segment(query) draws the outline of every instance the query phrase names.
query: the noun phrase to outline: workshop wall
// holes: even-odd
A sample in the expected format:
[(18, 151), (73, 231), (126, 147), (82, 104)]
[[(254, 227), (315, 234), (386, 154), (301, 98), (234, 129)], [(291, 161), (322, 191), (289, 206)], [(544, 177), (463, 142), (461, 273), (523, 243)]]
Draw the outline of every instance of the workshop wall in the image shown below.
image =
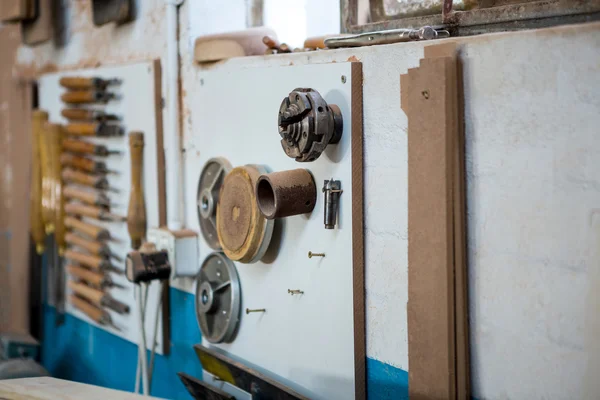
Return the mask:
[[(597, 398), (600, 391), (600, 314), (600, 215), (600, 182), (597, 169), (600, 152), (600, 136), (596, 135), (600, 112), (600, 23), (516, 33), (489, 35), (461, 39), (465, 66), (470, 306), (473, 396), (484, 399)], [(411, 43), (358, 49), (237, 59), (213, 66), (224, 70), (354, 60), (363, 61), (364, 81), (365, 187), (365, 224), (367, 319), (368, 390), (370, 399), (398, 399), (407, 397), (408, 354), (406, 316), (407, 288), (407, 118), (400, 108), (399, 75), (418, 65), (425, 43)], [(93, 28), (88, 1), (67, 1), (71, 24), (68, 45), (56, 48), (53, 43), (19, 50), (19, 61), (28, 69), (50, 70), (162, 58), (166, 51), (164, 0), (138, 0), (138, 19), (129, 25)], [(48, 308), (43, 353), (46, 367), (58, 376), (131, 391), (135, 362), (135, 346), (68, 316), (65, 327), (55, 328)], [(203, 70), (192, 63), (191, 43), (202, 27), (220, 25), (219, 30), (240, 29), (241, 19), (229, 17), (226, 5), (218, 9), (205, 6), (206, 13), (197, 13), (198, 5), (213, 3), (208, 0), (188, 1), (180, 9), (184, 145), (186, 151), (203, 151), (189, 147), (195, 126), (194, 111), (189, 105), (200, 94), (199, 83)], [(171, 323), (173, 354), (157, 360), (156, 396), (183, 397), (182, 386), (173, 380), (173, 373), (182, 370), (198, 376), (199, 371), (191, 346), (200, 339), (189, 294), (172, 288)], [(191, 282), (177, 281), (174, 286), (190, 292)], [(77, 359), (86, 366), (82, 371), (76, 367)]]

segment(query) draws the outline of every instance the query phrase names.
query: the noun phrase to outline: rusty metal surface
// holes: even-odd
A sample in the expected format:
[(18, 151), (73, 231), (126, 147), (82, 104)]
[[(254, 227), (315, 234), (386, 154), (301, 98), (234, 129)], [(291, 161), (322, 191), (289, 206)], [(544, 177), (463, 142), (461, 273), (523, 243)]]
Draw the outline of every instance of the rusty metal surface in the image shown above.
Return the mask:
[(261, 175), (258, 180), (256, 186), (256, 196), (259, 208), (264, 217), (268, 219), (281, 218), (296, 215), (310, 213), (314, 209), (316, 202), (316, 186), (313, 178), (309, 171), (305, 169), (295, 169), (293, 170), (275, 172), (268, 174)]

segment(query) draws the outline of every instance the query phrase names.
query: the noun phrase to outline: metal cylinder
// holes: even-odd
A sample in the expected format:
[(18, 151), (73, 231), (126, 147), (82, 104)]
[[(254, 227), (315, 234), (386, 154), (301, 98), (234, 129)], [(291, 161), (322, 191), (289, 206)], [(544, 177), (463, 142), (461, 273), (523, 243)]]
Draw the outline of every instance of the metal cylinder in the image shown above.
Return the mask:
[(325, 180), (323, 189), (325, 206), (324, 209), (324, 221), (325, 229), (334, 229), (337, 221), (338, 210), (339, 206), (339, 200), (341, 192), (341, 181), (336, 181), (332, 179), (330, 180)]
[(310, 213), (314, 209), (316, 201), (316, 186), (312, 175), (305, 169), (291, 170), (271, 173), (260, 176), (255, 187), (258, 206), (265, 218), (270, 219), (286, 217), (299, 214)]

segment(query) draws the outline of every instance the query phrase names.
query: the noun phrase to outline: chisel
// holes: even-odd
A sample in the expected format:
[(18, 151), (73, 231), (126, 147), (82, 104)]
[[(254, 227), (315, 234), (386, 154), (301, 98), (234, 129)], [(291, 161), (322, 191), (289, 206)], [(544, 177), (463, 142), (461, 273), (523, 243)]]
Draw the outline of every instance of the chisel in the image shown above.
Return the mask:
[(73, 90), (101, 89), (102, 90), (106, 88), (107, 86), (112, 85), (120, 84), (120, 80), (115, 78), (111, 79), (105, 79), (97, 77), (78, 77), (75, 76), (71, 77), (64, 77), (60, 78), (59, 83), (62, 87)]
[(116, 215), (109, 212), (105, 209), (100, 207), (90, 206), (82, 204), (73, 203), (69, 203), (65, 205), (65, 210), (68, 214), (85, 216), (87, 217), (94, 218), (101, 221), (118, 221), (122, 222), (126, 220), (126, 217)]
[(65, 197), (81, 201), (91, 205), (109, 207), (111, 204), (110, 199), (103, 193), (98, 191), (92, 190), (84, 190), (76, 187), (70, 186), (64, 186), (63, 193)]
[(36, 246), (36, 253), (41, 255), (44, 251), (46, 233), (44, 227), (44, 220), (42, 214), (42, 168), (40, 155), (41, 149), (41, 136), (44, 135), (44, 124), (48, 119), (48, 113), (40, 110), (34, 110), (32, 114), (32, 167), (30, 187), (31, 196), (30, 197), (30, 227), (32, 239)]
[(91, 241), (73, 233), (67, 233), (65, 237), (67, 244), (77, 246), (82, 248), (86, 250), (92, 254), (101, 257), (111, 257), (120, 262), (123, 259), (112, 253), (109, 247), (106, 243), (98, 241)]
[(144, 196), (142, 185), (143, 154), (144, 142), (144, 136), (142, 132), (131, 132), (129, 136), (129, 141), (131, 161), (131, 187), (130, 194), (127, 217), (127, 222), (128, 230), (131, 240), (131, 245), (134, 250), (138, 250), (146, 236), (146, 212)]
[(83, 222), (73, 217), (65, 217), (64, 221), (66, 227), (81, 232), (95, 240), (106, 240), (110, 239), (110, 234), (107, 229)]
[(104, 137), (123, 136), (123, 130), (120, 125), (113, 124), (109, 124), (102, 122), (82, 122), (80, 123), (70, 123), (65, 126), (65, 130), (67, 135), (83, 136)]
[(120, 314), (126, 314), (130, 312), (129, 306), (116, 300), (106, 293), (102, 291), (89, 286), (82, 283), (78, 283), (70, 280), (67, 285), (78, 295), (86, 299), (92, 303), (100, 307), (106, 307)]
[(116, 95), (114, 93), (102, 91), (92, 90), (77, 90), (65, 92), (61, 95), (61, 99), (64, 103), (75, 104), (105, 103), (112, 99), (116, 99)]
[(82, 172), (74, 170), (70, 168), (65, 168), (62, 172), (62, 177), (65, 181), (70, 182), (77, 183), (82, 185), (104, 190), (110, 190), (108, 182), (105, 176), (101, 175), (95, 175)]
[(112, 265), (111, 262), (103, 258), (96, 256), (79, 252), (71, 249), (67, 249), (65, 253), (65, 257), (73, 261), (92, 269), (96, 270), (98, 272), (103, 271), (108, 271), (123, 274), (123, 271), (120, 270)]
[(66, 268), (69, 274), (77, 279), (85, 281), (89, 284), (101, 288), (110, 287), (114, 287), (123, 289), (125, 286), (114, 283), (111, 278), (107, 275), (99, 273), (93, 271), (79, 266), (73, 265), (68, 265)]
[(98, 121), (117, 120), (121, 119), (119, 117), (113, 114), (108, 114), (103, 111), (99, 110), (88, 109), (80, 108), (66, 108), (61, 110), (61, 115), (65, 118), (71, 121)]
[(81, 153), (94, 155), (99, 156), (108, 156), (112, 154), (120, 154), (120, 152), (115, 150), (109, 150), (105, 145), (99, 145), (79, 140), (73, 139), (63, 139), (63, 150), (72, 152), (77, 153)]
[(78, 156), (68, 153), (62, 153), (60, 156), (60, 162), (62, 166), (73, 167), (82, 170), (86, 172), (95, 173), (111, 173), (112, 171), (108, 170), (104, 162), (97, 161), (84, 157)]
[(103, 310), (72, 294), (69, 299), (71, 304), (85, 314), (91, 319), (97, 323), (101, 325), (107, 325), (112, 327), (117, 330), (121, 330), (114, 325), (110, 317), (110, 315)]

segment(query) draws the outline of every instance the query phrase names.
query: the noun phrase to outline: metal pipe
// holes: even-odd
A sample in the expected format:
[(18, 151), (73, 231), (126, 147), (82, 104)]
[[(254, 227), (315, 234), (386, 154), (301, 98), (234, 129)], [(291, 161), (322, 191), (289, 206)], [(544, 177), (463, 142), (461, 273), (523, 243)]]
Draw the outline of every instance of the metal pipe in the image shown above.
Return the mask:
[(270, 219), (286, 217), (299, 214), (310, 213), (314, 209), (316, 201), (316, 186), (312, 175), (305, 169), (290, 170), (261, 175), (257, 181), (255, 191), (258, 205), (261, 212), (265, 218)]

